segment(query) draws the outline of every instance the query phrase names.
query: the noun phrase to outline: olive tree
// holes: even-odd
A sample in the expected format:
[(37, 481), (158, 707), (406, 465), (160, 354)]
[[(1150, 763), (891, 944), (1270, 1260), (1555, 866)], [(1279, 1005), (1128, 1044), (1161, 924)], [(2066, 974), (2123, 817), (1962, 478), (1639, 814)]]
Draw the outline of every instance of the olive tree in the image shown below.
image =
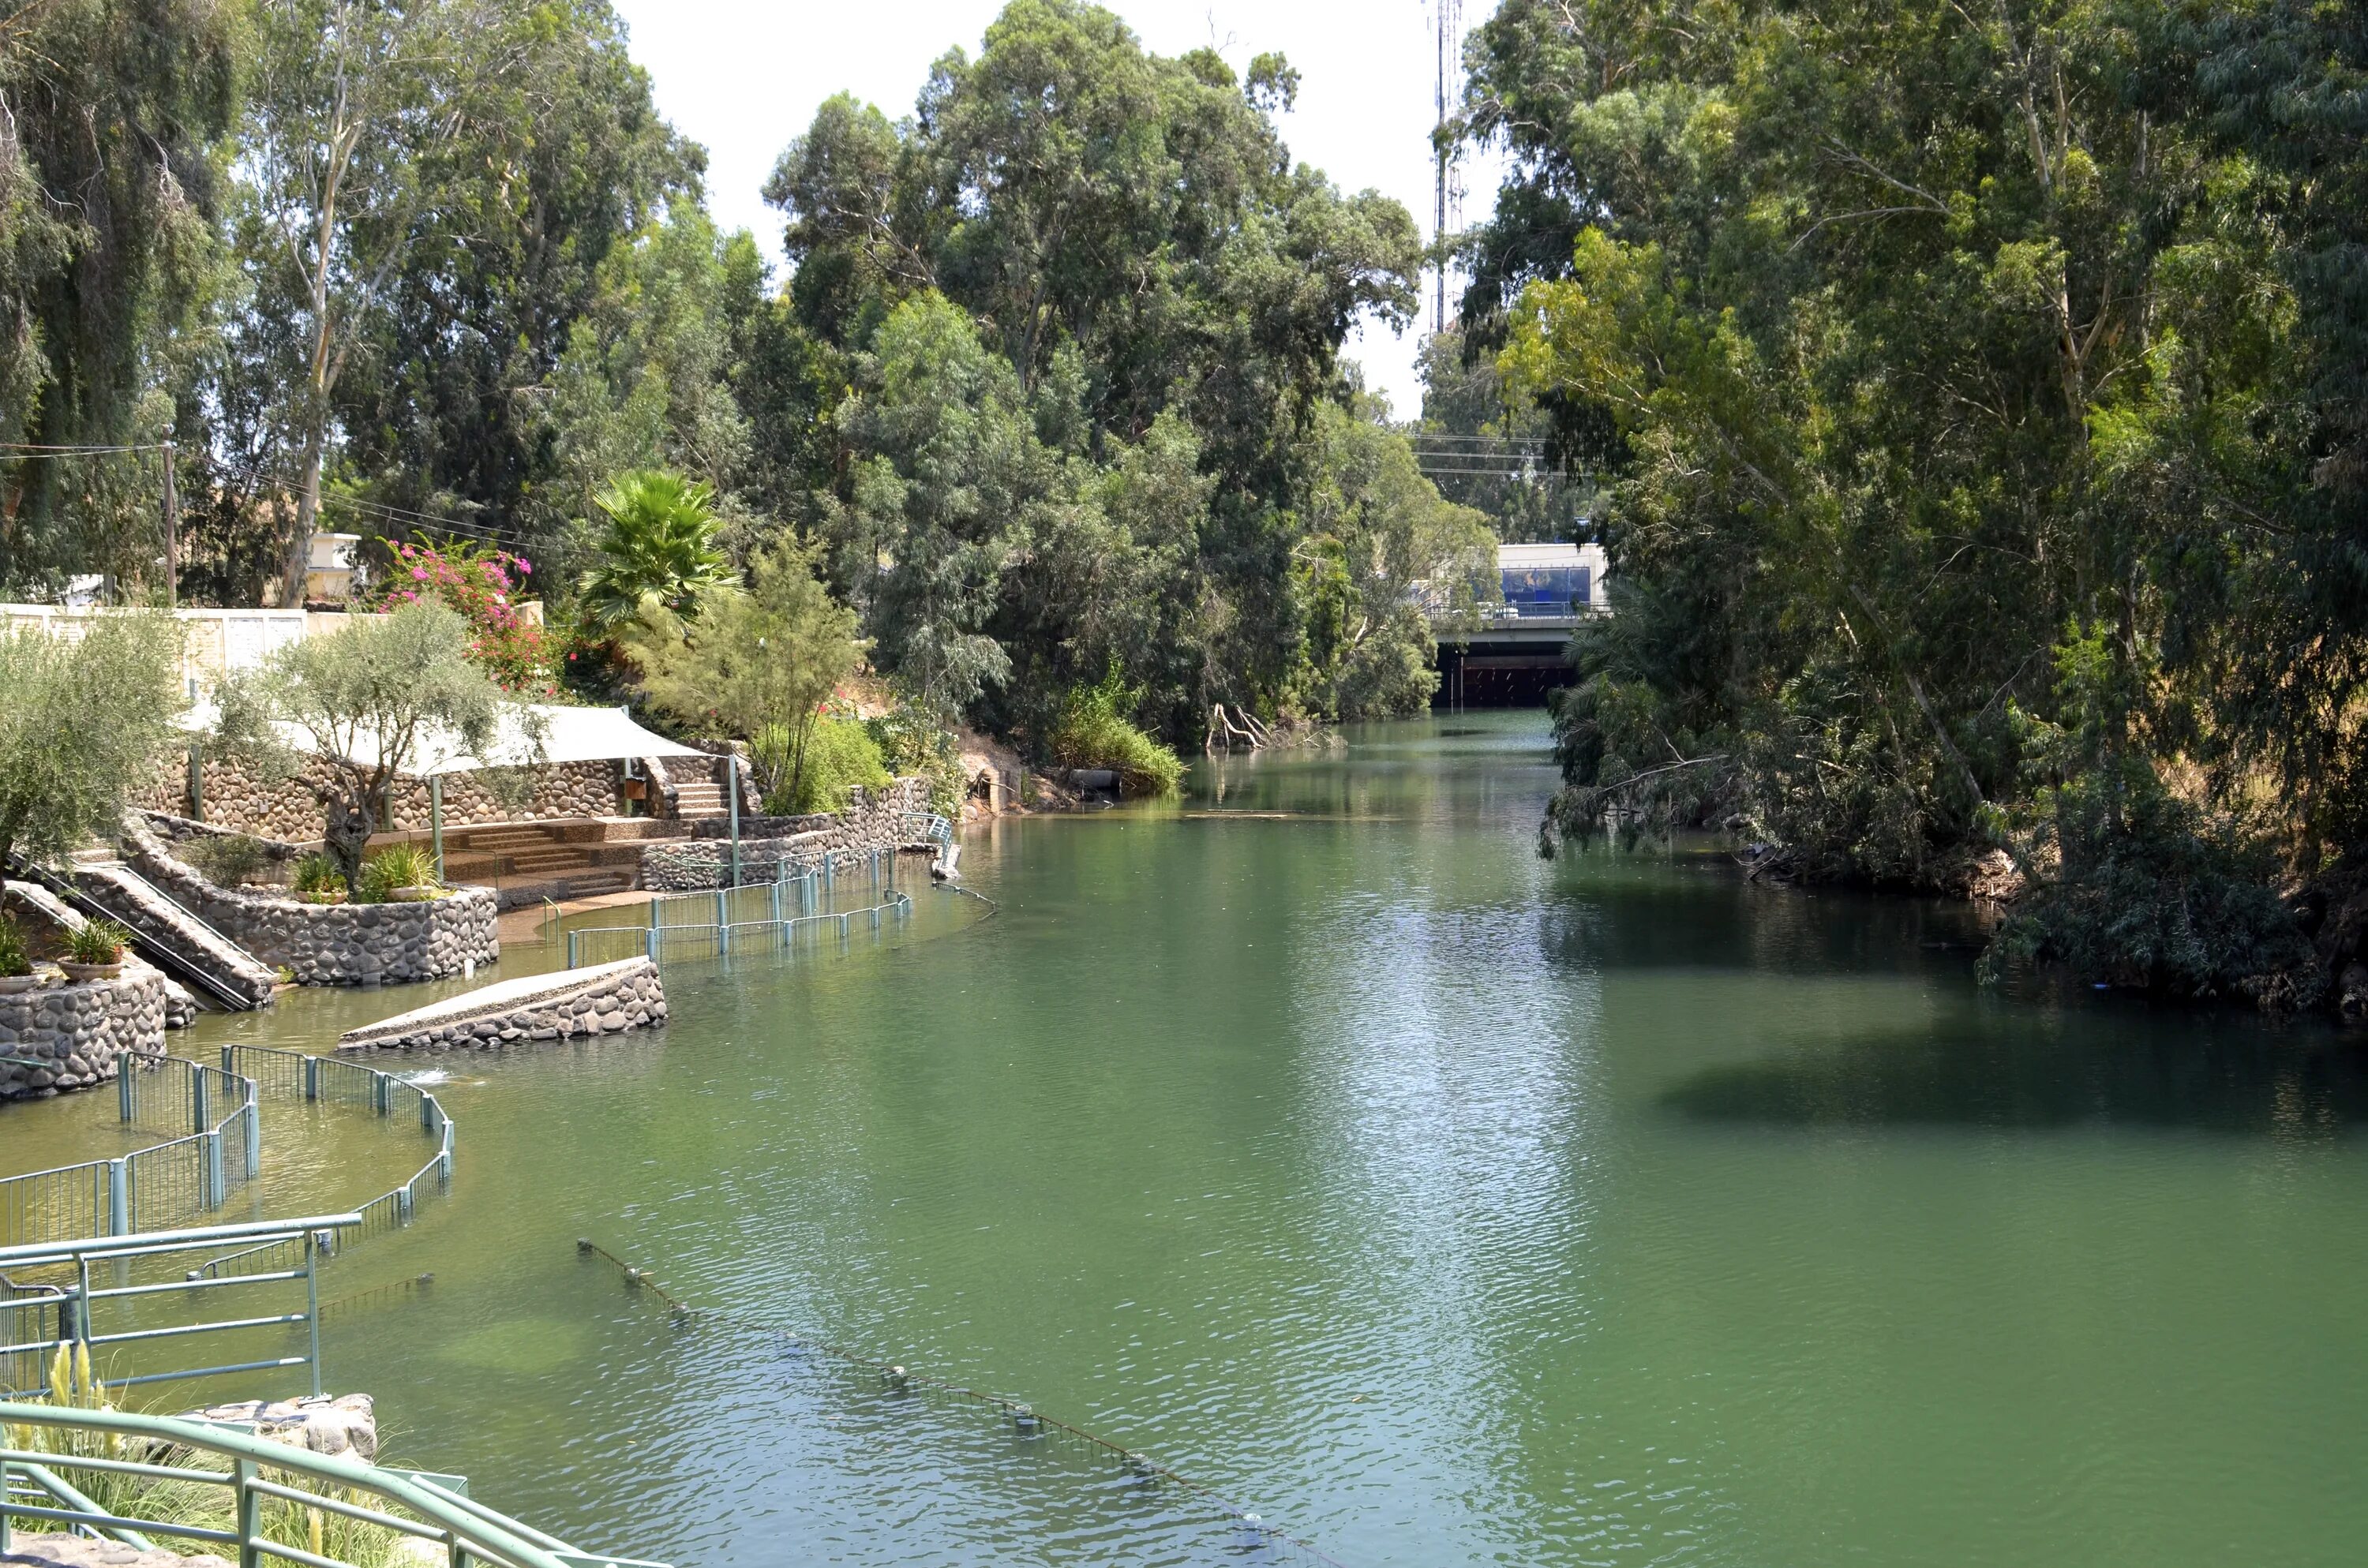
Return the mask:
[[(351, 889), (357, 884), (368, 840), (383, 820), (396, 778), (448, 749), (491, 760), (504, 728), (506, 693), (469, 654), (470, 632), (462, 618), (438, 603), (416, 603), (381, 617), (358, 617), (341, 632), (305, 639), (277, 651), (261, 667), (226, 681), (221, 691), (217, 742), (269, 778), (292, 779), (314, 797), (324, 812), (324, 846)], [(531, 751), (540, 749), (522, 710), (514, 710)], [(491, 784), (506, 783), (499, 769), (482, 776)]]
[(622, 639), (625, 653), (642, 673), (643, 688), (651, 706), (691, 728), (716, 729), (750, 739), (762, 795), (798, 794), (822, 710), (860, 657), (854, 610), (837, 603), (814, 574), (812, 551), (785, 542), (756, 559), (746, 589), (714, 585), (699, 594), (696, 620), (687, 623), (652, 596), (644, 597), (642, 615)]
[(96, 617), (74, 638), (28, 623), (0, 631), (0, 863), (13, 851), (35, 861), (52, 861), (94, 837), (112, 837), (120, 824), (130, 789), (147, 778), (177, 733), (174, 721), (186, 706), (179, 689), (180, 628), (169, 616), (137, 612)]

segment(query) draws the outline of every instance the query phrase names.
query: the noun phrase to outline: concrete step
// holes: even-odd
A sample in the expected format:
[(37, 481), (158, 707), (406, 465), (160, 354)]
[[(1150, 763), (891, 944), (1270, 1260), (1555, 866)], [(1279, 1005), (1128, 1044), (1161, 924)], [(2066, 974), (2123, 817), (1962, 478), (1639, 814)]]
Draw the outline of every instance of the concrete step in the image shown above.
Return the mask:
[(728, 809), (722, 788), (713, 782), (694, 782), (680, 784), (677, 793), (677, 808), (678, 818), (692, 819), (728, 815)]

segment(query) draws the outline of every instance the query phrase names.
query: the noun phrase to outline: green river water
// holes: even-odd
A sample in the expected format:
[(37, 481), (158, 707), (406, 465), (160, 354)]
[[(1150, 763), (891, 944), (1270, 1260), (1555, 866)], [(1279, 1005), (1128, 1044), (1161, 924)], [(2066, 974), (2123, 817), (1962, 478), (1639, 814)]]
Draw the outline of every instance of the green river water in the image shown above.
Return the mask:
[[(682, 1565), (1244, 1562), (1244, 1540), (1212, 1506), (957, 1400), (904, 1392), (759, 1332), (683, 1326), (574, 1244), (582, 1235), (652, 1270), (677, 1294), (1007, 1394), (1145, 1452), (1348, 1564), (2327, 1564), (2357, 1562), (2368, 1531), (2368, 1148), (2362, 1052), (2326, 1031), (2157, 1011), (2113, 996), (1977, 990), (1965, 908), (1750, 887), (1715, 853), (1534, 857), (1534, 830), (1553, 778), (1542, 714), (1499, 712), (1350, 732), (1338, 748), (1198, 768), (1181, 804), (1002, 822), (968, 837), (966, 883), (999, 907), (922, 886), (905, 931), (848, 950), (668, 967), (669, 1028), (590, 1046), (417, 1059), (461, 1127), (454, 1191), (333, 1267), (331, 1295), (434, 1272), (434, 1284), (338, 1312), (324, 1341), (330, 1383), (375, 1392), (394, 1456), (472, 1476), (477, 1495), (575, 1540)], [(314, 1212), (381, 1191), (424, 1156), (416, 1139), (349, 1116), (273, 1111), (265, 1186), (237, 1207)], [(237, 1040), (323, 1048), (338, 1029), (459, 988), (292, 994), (268, 1015), (207, 1019), (185, 1051)], [(0, 1172), (122, 1148), (96, 1096), (0, 1110)], [(514, 947), (506, 973), (549, 961)]]

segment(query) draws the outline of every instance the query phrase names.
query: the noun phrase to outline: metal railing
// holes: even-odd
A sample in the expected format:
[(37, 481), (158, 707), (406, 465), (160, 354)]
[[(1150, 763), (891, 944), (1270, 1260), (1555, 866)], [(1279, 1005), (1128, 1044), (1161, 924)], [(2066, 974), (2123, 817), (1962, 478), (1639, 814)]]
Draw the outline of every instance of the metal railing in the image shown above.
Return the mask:
[(44, 1243), (97, 1235), (125, 1235), (174, 1223), (222, 1206), (231, 1189), (260, 1175), (260, 1122), (254, 1081), (178, 1057), (125, 1054), (120, 1061), (117, 1082), (119, 1115), (124, 1125), (160, 1131), (186, 1131), (186, 1135), (128, 1154), (0, 1179), (0, 1245)]
[(933, 812), (907, 812), (899, 814), (900, 824), (905, 831), (917, 833), (919, 841), (934, 843), (941, 848), (951, 847), (954, 839), (953, 826), (946, 817)]
[(223, 1069), (289, 1098), (359, 1106), (390, 1119), (414, 1120), (435, 1143), (435, 1153), (408, 1180), (360, 1207), (362, 1237), (409, 1225), (415, 1216), (417, 1198), (425, 1190), (449, 1191), (453, 1171), (456, 1125), (434, 1095), (391, 1074), (347, 1061), (260, 1046), (233, 1045), (221, 1048)]
[[(620, 1557), (579, 1551), (550, 1535), (468, 1499), (461, 1478), (381, 1468), (348, 1458), (323, 1455), (216, 1425), (112, 1411), (0, 1403), (0, 1432), (13, 1426), (91, 1437), (60, 1453), (46, 1448), (0, 1448), (0, 1552), (10, 1547), (10, 1519), (28, 1520), (149, 1548), (151, 1535), (233, 1549), (242, 1568), (258, 1568), (267, 1557), (316, 1568), (346, 1568), (341, 1560), (272, 1537), (276, 1515), (291, 1536), (326, 1514), (437, 1544), (453, 1568), (479, 1562), (499, 1568), (660, 1568)], [(147, 1481), (181, 1489), (200, 1485), (227, 1492), (226, 1528), (108, 1511), (75, 1488), (60, 1471)], [(205, 1469), (154, 1463), (153, 1458), (175, 1450), (229, 1461)], [(129, 1511), (143, 1506), (136, 1489), (121, 1506)]]
[[(861, 919), (876, 933), (887, 916), (902, 920), (911, 913), (910, 898), (890, 885), (883, 900), (846, 911), (819, 909), (839, 879), (830, 857), (818, 866), (800, 873), (734, 887), (652, 896), (644, 925), (585, 928), (567, 932), (566, 968), (574, 969), (645, 956), (655, 961), (727, 956), (735, 951), (778, 950), (793, 946), (801, 931), (834, 928), (843, 944)], [(879, 851), (862, 858), (872, 887), (880, 887), (884, 869), (893, 876), (893, 856)]]
[(618, 961), (641, 955), (659, 962), (729, 956), (734, 953), (785, 950), (794, 947), (801, 931), (832, 929), (843, 947), (850, 938), (856, 921), (868, 921), (869, 931), (878, 933), (888, 916), (901, 921), (910, 916), (912, 905), (909, 896), (892, 889), (882, 902), (849, 910), (732, 921), (588, 928), (568, 932), (567, 967), (572, 969)]
[[(133, 1235), (177, 1223), (221, 1207), (233, 1188), (261, 1176), (260, 1095), (363, 1106), (389, 1118), (415, 1119), (436, 1145), (428, 1159), (409, 1179), (362, 1207), (364, 1236), (409, 1224), (424, 1190), (448, 1191), (453, 1172), (455, 1124), (433, 1095), (386, 1073), (352, 1062), (264, 1047), (223, 1046), (220, 1069), (176, 1057), (124, 1057), (119, 1076), (119, 1112), (125, 1124), (165, 1130), (193, 1125), (199, 1131), (126, 1155), (0, 1179), (0, 1246), (57, 1243), (78, 1237)], [(226, 1105), (229, 1112), (214, 1121), (215, 1108)]]
[[(88, 1237), (64, 1243), (0, 1247), (0, 1278), (7, 1281), (7, 1298), (0, 1301), (0, 1398), (40, 1392), (46, 1360), (62, 1345), (87, 1351), (302, 1327), (303, 1353), (177, 1368), (107, 1380), (109, 1388), (190, 1381), (232, 1373), (307, 1367), (313, 1393), (320, 1392), (317, 1268), (327, 1238), (363, 1222), (359, 1212), (317, 1217), (204, 1227), (130, 1237)], [(239, 1315), (197, 1322), (159, 1322), (152, 1308), (188, 1304), (190, 1292), (233, 1290), (275, 1294), (269, 1288), (300, 1282), (304, 1293), (301, 1311), (280, 1301), (245, 1305)], [(276, 1265), (210, 1278), (185, 1268), (191, 1254), (216, 1252), (232, 1242), (253, 1253), (272, 1249)], [(104, 1282), (94, 1280), (93, 1265), (108, 1265)]]

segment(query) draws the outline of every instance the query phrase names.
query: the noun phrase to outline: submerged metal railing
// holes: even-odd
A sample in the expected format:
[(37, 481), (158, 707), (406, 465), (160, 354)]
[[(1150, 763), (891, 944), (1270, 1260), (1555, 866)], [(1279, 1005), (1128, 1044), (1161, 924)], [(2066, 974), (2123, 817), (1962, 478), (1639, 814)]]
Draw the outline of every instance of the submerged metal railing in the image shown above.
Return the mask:
[(120, 1061), (117, 1082), (119, 1116), (124, 1125), (187, 1134), (128, 1154), (0, 1179), (0, 1245), (33, 1244), (98, 1235), (126, 1235), (179, 1221), (221, 1207), (232, 1189), (260, 1176), (260, 1126), (255, 1083), (233, 1073), (176, 1057), (126, 1054)]
[(416, 1121), (435, 1143), (435, 1153), (408, 1180), (360, 1207), (360, 1235), (367, 1236), (408, 1225), (414, 1219), (417, 1197), (424, 1191), (449, 1191), (453, 1171), (455, 1124), (433, 1094), (395, 1075), (349, 1061), (260, 1046), (234, 1045), (221, 1048), (224, 1072), (248, 1074), (247, 1080), (282, 1096), (311, 1102), (342, 1103), (371, 1109), (383, 1118)]
[(165, 1130), (191, 1125), (199, 1131), (129, 1154), (0, 1179), (0, 1246), (60, 1243), (73, 1239), (141, 1234), (219, 1209), (234, 1187), (259, 1177), (261, 1164), (260, 1096), (362, 1106), (389, 1118), (416, 1119), (435, 1150), (412, 1177), (361, 1208), (364, 1236), (409, 1224), (423, 1192), (450, 1190), (455, 1150), (455, 1124), (433, 1095), (390, 1074), (346, 1061), (258, 1046), (223, 1046), (219, 1068), (175, 1057), (124, 1057), (118, 1080), (119, 1114), (127, 1125)]
[[(860, 921), (877, 933), (887, 917), (902, 921), (911, 914), (911, 899), (890, 885), (881, 901), (848, 910), (820, 910), (824, 895), (834, 891), (839, 877), (827, 858), (819, 867), (796, 875), (735, 887), (652, 896), (643, 925), (583, 928), (567, 933), (566, 968), (574, 969), (645, 956), (655, 961), (728, 956), (736, 951), (767, 951), (793, 947), (802, 931), (833, 929), (844, 944)], [(882, 851), (864, 858), (873, 887), (882, 885), (883, 867), (893, 867), (893, 858)]]
[[(0, 1248), (0, 1399), (40, 1393), (48, 1359), (61, 1345), (100, 1356), (116, 1347), (184, 1342), (192, 1338), (302, 1327), (303, 1352), (222, 1363), (182, 1366), (104, 1380), (114, 1388), (298, 1367), (309, 1368), (311, 1392), (322, 1392), (319, 1367), (317, 1267), (337, 1232), (360, 1226), (362, 1215), (349, 1213)], [(273, 1265), (209, 1278), (186, 1268), (187, 1259), (234, 1243), (252, 1255), (272, 1250)], [(154, 1309), (214, 1300), (218, 1291), (247, 1292), (236, 1315), (161, 1323)], [(302, 1309), (282, 1301), (257, 1303), (255, 1296), (302, 1281)]]
[[(461, 1478), (383, 1468), (347, 1458), (324, 1455), (216, 1425), (174, 1418), (29, 1403), (0, 1403), (0, 1433), (13, 1426), (60, 1434), (53, 1446), (0, 1448), (0, 1553), (9, 1550), (12, 1517), (150, 1549), (154, 1536), (233, 1549), (241, 1568), (258, 1568), (267, 1557), (318, 1568), (347, 1568), (345, 1561), (318, 1551), (324, 1515), (437, 1544), (452, 1568), (479, 1563), (500, 1568), (660, 1568), (630, 1559), (585, 1551), (467, 1498)], [(222, 1524), (193, 1524), (183, 1507), (146, 1507), (138, 1482), (184, 1494), (191, 1487), (217, 1488), (227, 1494)], [(119, 1510), (97, 1504), (59, 1472), (108, 1478), (124, 1496)], [(229, 1461), (206, 1468), (155, 1463), (154, 1459), (176, 1452)], [(142, 1518), (139, 1511), (172, 1512), (174, 1518)]]

